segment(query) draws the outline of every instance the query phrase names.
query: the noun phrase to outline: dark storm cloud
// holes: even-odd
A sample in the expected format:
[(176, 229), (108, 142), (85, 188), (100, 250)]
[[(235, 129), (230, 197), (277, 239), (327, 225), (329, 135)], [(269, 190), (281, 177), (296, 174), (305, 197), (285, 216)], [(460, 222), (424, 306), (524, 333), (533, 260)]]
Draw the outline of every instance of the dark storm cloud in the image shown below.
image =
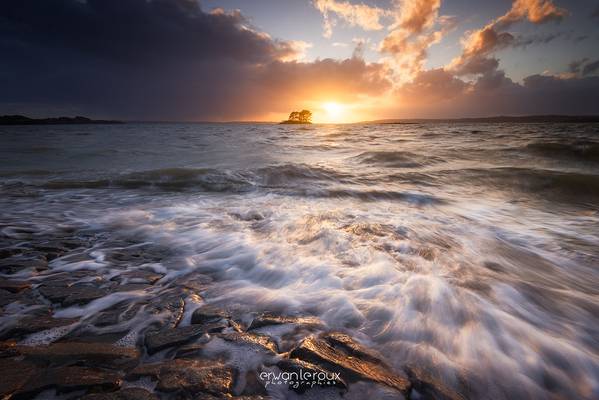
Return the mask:
[[(4, 56), (0, 68), (1, 104), (46, 104), (75, 107), (91, 114), (123, 118), (164, 119), (240, 118), (270, 111), (273, 102), (266, 99), (255, 99), (256, 91), (265, 91), (270, 81), (262, 79), (266, 70), (286, 76), (298, 69), (298, 65), (318, 83), (321, 77), (314, 72), (322, 69), (323, 61), (312, 63), (280, 62), (294, 57), (299, 50), (295, 42), (275, 40), (253, 28), (240, 12), (226, 12), (219, 9), (206, 13), (195, 0), (42, 0), (0, 0), (0, 51)], [(344, 74), (350, 69), (354, 80), (346, 86), (352, 89), (367, 88), (380, 71), (381, 67), (357, 61), (349, 65), (328, 59), (327, 71), (339, 69)], [(276, 107), (286, 107), (285, 100), (292, 101), (287, 96), (276, 103)], [(335, 89), (344, 90), (344, 83), (337, 81)], [(285, 90), (284, 83), (275, 85), (276, 90)]]
[(585, 65), (582, 71), (582, 75), (585, 76), (592, 75), (598, 72), (599, 72), (599, 60), (594, 61)]

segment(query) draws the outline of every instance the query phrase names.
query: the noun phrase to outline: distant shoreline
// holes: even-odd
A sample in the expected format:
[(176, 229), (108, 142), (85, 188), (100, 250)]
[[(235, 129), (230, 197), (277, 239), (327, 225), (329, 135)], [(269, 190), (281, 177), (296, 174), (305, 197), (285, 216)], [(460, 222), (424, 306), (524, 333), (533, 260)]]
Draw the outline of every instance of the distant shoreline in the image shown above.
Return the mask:
[(297, 121), (288, 120), (278, 123), (281, 124), (291, 124), (308, 125), (313, 123), (311, 122), (305, 122)]
[(89, 118), (80, 116), (72, 117), (65, 117), (47, 118), (35, 119), (20, 115), (5, 115), (0, 117), (0, 125), (66, 125), (89, 124), (122, 124), (122, 121), (110, 120), (93, 120)]
[(485, 117), (463, 118), (429, 119), (388, 119), (369, 121), (364, 121), (361, 123), (370, 124), (407, 124), (430, 123), (507, 123), (511, 122), (516, 123), (592, 123), (599, 122), (599, 115), (594, 116), (542, 115), (532, 115), (528, 116), (501, 116)]

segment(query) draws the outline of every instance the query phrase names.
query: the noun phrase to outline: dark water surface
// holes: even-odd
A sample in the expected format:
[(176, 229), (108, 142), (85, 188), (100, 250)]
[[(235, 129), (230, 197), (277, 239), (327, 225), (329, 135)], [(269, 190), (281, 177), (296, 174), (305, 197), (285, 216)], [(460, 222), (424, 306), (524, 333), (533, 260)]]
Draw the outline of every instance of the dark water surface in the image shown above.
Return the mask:
[[(109, 280), (128, 270), (114, 267), (108, 254), (128, 246), (156, 246), (161, 256), (140, 266), (164, 275), (149, 293), (131, 292), (109, 295), (82, 306), (63, 307), (55, 313), (60, 317), (90, 318), (118, 302), (158, 295), (199, 271), (215, 279), (205, 294), (205, 302), (237, 310), (242, 319), (263, 311), (321, 318), (326, 329), (344, 331), (385, 355), (389, 363), (398, 368), (408, 363), (426, 366), (455, 389), (465, 378), (473, 393), (493, 399), (558, 398), (599, 398), (599, 124), (465, 124), (294, 126), (226, 124), (127, 124), (123, 125), (0, 127), (0, 228), (3, 236), (18, 240), (23, 229), (45, 236), (67, 229), (91, 242), (79, 255), (52, 259), (48, 272), (21, 271), (10, 276), (40, 283), (49, 272), (92, 270)], [(130, 333), (121, 340), (135, 341), (150, 321), (139, 317), (122, 325)], [(58, 330), (26, 336), (26, 343), (49, 343), (66, 332)], [(1, 322), (7, 324), (24, 310), (13, 305), (4, 311)], [(182, 324), (189, 324), (189, 311), (198, 306), (190, 296)], [(230, 362), (244, 364), (242, 354)], [(270, 331), (276, 337), (286, 332)]]

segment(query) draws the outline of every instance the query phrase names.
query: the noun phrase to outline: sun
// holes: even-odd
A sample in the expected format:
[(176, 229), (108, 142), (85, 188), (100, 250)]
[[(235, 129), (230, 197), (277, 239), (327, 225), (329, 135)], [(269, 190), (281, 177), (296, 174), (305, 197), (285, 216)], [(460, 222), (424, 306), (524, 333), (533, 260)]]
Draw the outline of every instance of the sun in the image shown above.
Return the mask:
[(344, 108), (341, 104), (334, 102), (328, 102), (323, 104), (323, 108), (326, 113), (326, 117), (327, 121), (332, 122), (338, 122), (342, 119), (344, 112)]

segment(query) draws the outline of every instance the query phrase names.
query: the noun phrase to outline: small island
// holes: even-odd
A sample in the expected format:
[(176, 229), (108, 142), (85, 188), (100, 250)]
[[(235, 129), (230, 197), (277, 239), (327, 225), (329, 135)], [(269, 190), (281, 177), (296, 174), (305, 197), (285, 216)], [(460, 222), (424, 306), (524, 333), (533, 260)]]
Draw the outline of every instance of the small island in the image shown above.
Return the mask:
[(288, 120), (280, 122), (282, 123), (280, 124), (311, 124), (312, 116), (312, 112), (304, 109), (304, 110), (297, 112), (299, 111), (294, 111), (290, 113)]
[(50, 125), (73, 124), (118, 124), (122, 123), (121, 121), (107, 120), (93, 120), (89, 118), (80, 116), (72, 117), (63, 117), (49, 118), (35, 119), (20, 115), (5, 115), (0, 117), (0, 125)]

